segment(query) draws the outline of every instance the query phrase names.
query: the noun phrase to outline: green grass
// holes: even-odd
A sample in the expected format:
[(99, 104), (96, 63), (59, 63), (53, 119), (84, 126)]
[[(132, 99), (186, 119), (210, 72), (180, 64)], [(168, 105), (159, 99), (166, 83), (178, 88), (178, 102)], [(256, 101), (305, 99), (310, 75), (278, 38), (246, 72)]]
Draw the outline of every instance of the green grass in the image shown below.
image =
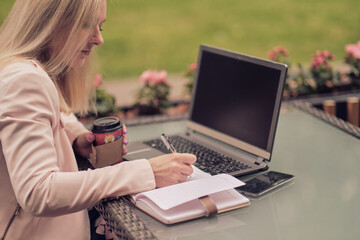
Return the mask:
[[(103, 33), (105, 44), (98, 49), (100, 68), (106, 79), (121, 79), (140, 75), (142, 71), (149, 68), (166, 70), (171, 74), (176, 74), (184, 72), (189, 64), (195, 61), (200, 43), (204, 43), (259, 57), (266, 58), (268, 50), (279, 44), (289, 49), (292, 63), (300, 62), (304, 64), (308, 63), (311, 55), (317, 50), (329, 50), (336, 56), (336, 62), (341, 63), (345, 53), (344, 48), (346, 44), (357, 42), (360, 38), (360, 14), (358, 0), (254, 0), (250, 1), (246, 0), (184, 0), (178, 1), (158, 0), (154, 1), (114, 0), (108, 0), (108, 14)], [(0, 17), (1, 23), (11, 6), (13, 0), (0, 0)]]

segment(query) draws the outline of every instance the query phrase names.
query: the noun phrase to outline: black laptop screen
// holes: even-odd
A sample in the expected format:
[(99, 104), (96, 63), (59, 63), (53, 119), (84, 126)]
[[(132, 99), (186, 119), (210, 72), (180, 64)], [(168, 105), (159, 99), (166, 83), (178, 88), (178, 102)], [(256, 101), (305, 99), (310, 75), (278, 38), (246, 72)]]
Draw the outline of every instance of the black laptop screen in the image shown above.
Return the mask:
[(272, 123), (274, 118), (274, 108), (277, 96), (280, 79), (281, 71), (273, 68), (236, 58), (225, 56), (215, 53), (209, 52), (204, 50), (201, 54), (201, 60), (198, 67), (197, 80), (195, 88), (196, 93), (193, 96), (193, 100), (190, 120), (265, 150), (270, 151), (268, 142)]

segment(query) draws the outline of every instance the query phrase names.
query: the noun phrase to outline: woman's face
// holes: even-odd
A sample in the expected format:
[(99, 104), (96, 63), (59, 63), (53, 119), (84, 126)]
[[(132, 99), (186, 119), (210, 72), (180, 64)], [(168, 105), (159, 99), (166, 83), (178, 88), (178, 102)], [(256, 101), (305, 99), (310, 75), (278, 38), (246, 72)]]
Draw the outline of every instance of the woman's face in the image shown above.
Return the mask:
[[(75, 40), (76, 42), (70, 50), (72, 56), (65, 57), (71, 59), (63, 59), (66, 61), (70, 61), (70, 67), (75, 68), (80, 68), (85, 64), (86, 58), (90, 55), (92, 50), (94, 46), (102, 45), (104, 41), (101, 34), (101, 29), (102, 25), (105, 21), (106, 17), (106, 0), (103, 0), (96, 22), (95, 26), (91, 29), (85, 27), (76, 32)], [(57, 56), (61, 52), (64, 47), (64, 43), (66, 40), (66, 34), (62, 34), (61, 31), (55, 35), (54, 39), (52, 42), (52, 46), (50, 50), (50, 55), (53, 57)]]
[(97, 20), (95, 27), (91, 30), (90, 39), (89, 37), (89, 33), (88, 29), (85, 29), (79, 32), (79, 40), (88, 39), (88, 40), (85, 46), (84, 46), (78, 50), (76, 52), (75, 58), (70, 67), (77, 68), (82, 67), (85, 63), (86, 59), (91, 53), (94, 46), (98, 46), (103, 45), (104, 41), (101, 34), (102, 29), (101, 28), (106, 18), (106, 0), (103, 0), (102, 3)]

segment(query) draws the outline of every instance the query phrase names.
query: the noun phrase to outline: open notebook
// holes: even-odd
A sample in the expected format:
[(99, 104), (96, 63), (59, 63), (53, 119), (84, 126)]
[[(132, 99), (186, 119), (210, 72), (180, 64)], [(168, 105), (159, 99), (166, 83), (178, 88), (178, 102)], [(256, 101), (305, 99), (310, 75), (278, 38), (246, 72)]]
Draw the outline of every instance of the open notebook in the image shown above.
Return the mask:
[(134, 205), (148, 214), (165, 224), (171, 224), (185, 221), (205, 216), (208, 216), (232, 210), (250, 205), (250, 200), (234, 189), (245, 184), (241, 181), (227, 174), (221, 174), (213, 176), (203, 172), (195, 167), (193, 167), (194, 171), (192, 175), (185, 182), (136, 194), (129, 196), (130, 200)]
[[(201, 45), (198, 58), (198, 62), (186, 131), (169, 137), (178, 152), (185, 152), (194, 153), (198, 159), (195, 164), (200, 169), (213, 175), (221, 173), (227, 173), (234, 176), (239, 176), (267, 169), (271, 157), (287, 70), (286, 65), (206, 45)], [(159, 138), (129, 143), (128, 148), (128, 153), (124, 158), (131, 160), (142, 158), (150, 158), (168, 152), (160, 139), (160, 132)], [(207, 153), (209, 149), (216, 153)]]

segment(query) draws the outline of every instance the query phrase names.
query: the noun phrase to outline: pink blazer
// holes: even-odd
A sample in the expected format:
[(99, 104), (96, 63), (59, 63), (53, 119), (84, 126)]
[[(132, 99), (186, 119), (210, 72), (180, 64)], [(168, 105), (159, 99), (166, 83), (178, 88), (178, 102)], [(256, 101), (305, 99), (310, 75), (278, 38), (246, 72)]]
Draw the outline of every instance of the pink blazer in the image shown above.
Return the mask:
[(77, 136), (87, 130), (77, 120), (74, 115), (66, 116), (60, 113), (58, 93), (52, 81), (43, 69), (33, 61), (12, 63), (0, 71), (0, 237), (2, 234), (18, 202), (22, 208), (20, 215), (16, 217), (7, 234), (6, 239), (90, 239), (90, 230), (87, 209), (93, 206), (103, 198), (123, 195), (148, 190), (155, 188), (155, 180), (150, 164), (144, 159), (130, 162), (126, 162), (112, 166), (94, 170), (78, 171), (76, 161), (71, 144)]

